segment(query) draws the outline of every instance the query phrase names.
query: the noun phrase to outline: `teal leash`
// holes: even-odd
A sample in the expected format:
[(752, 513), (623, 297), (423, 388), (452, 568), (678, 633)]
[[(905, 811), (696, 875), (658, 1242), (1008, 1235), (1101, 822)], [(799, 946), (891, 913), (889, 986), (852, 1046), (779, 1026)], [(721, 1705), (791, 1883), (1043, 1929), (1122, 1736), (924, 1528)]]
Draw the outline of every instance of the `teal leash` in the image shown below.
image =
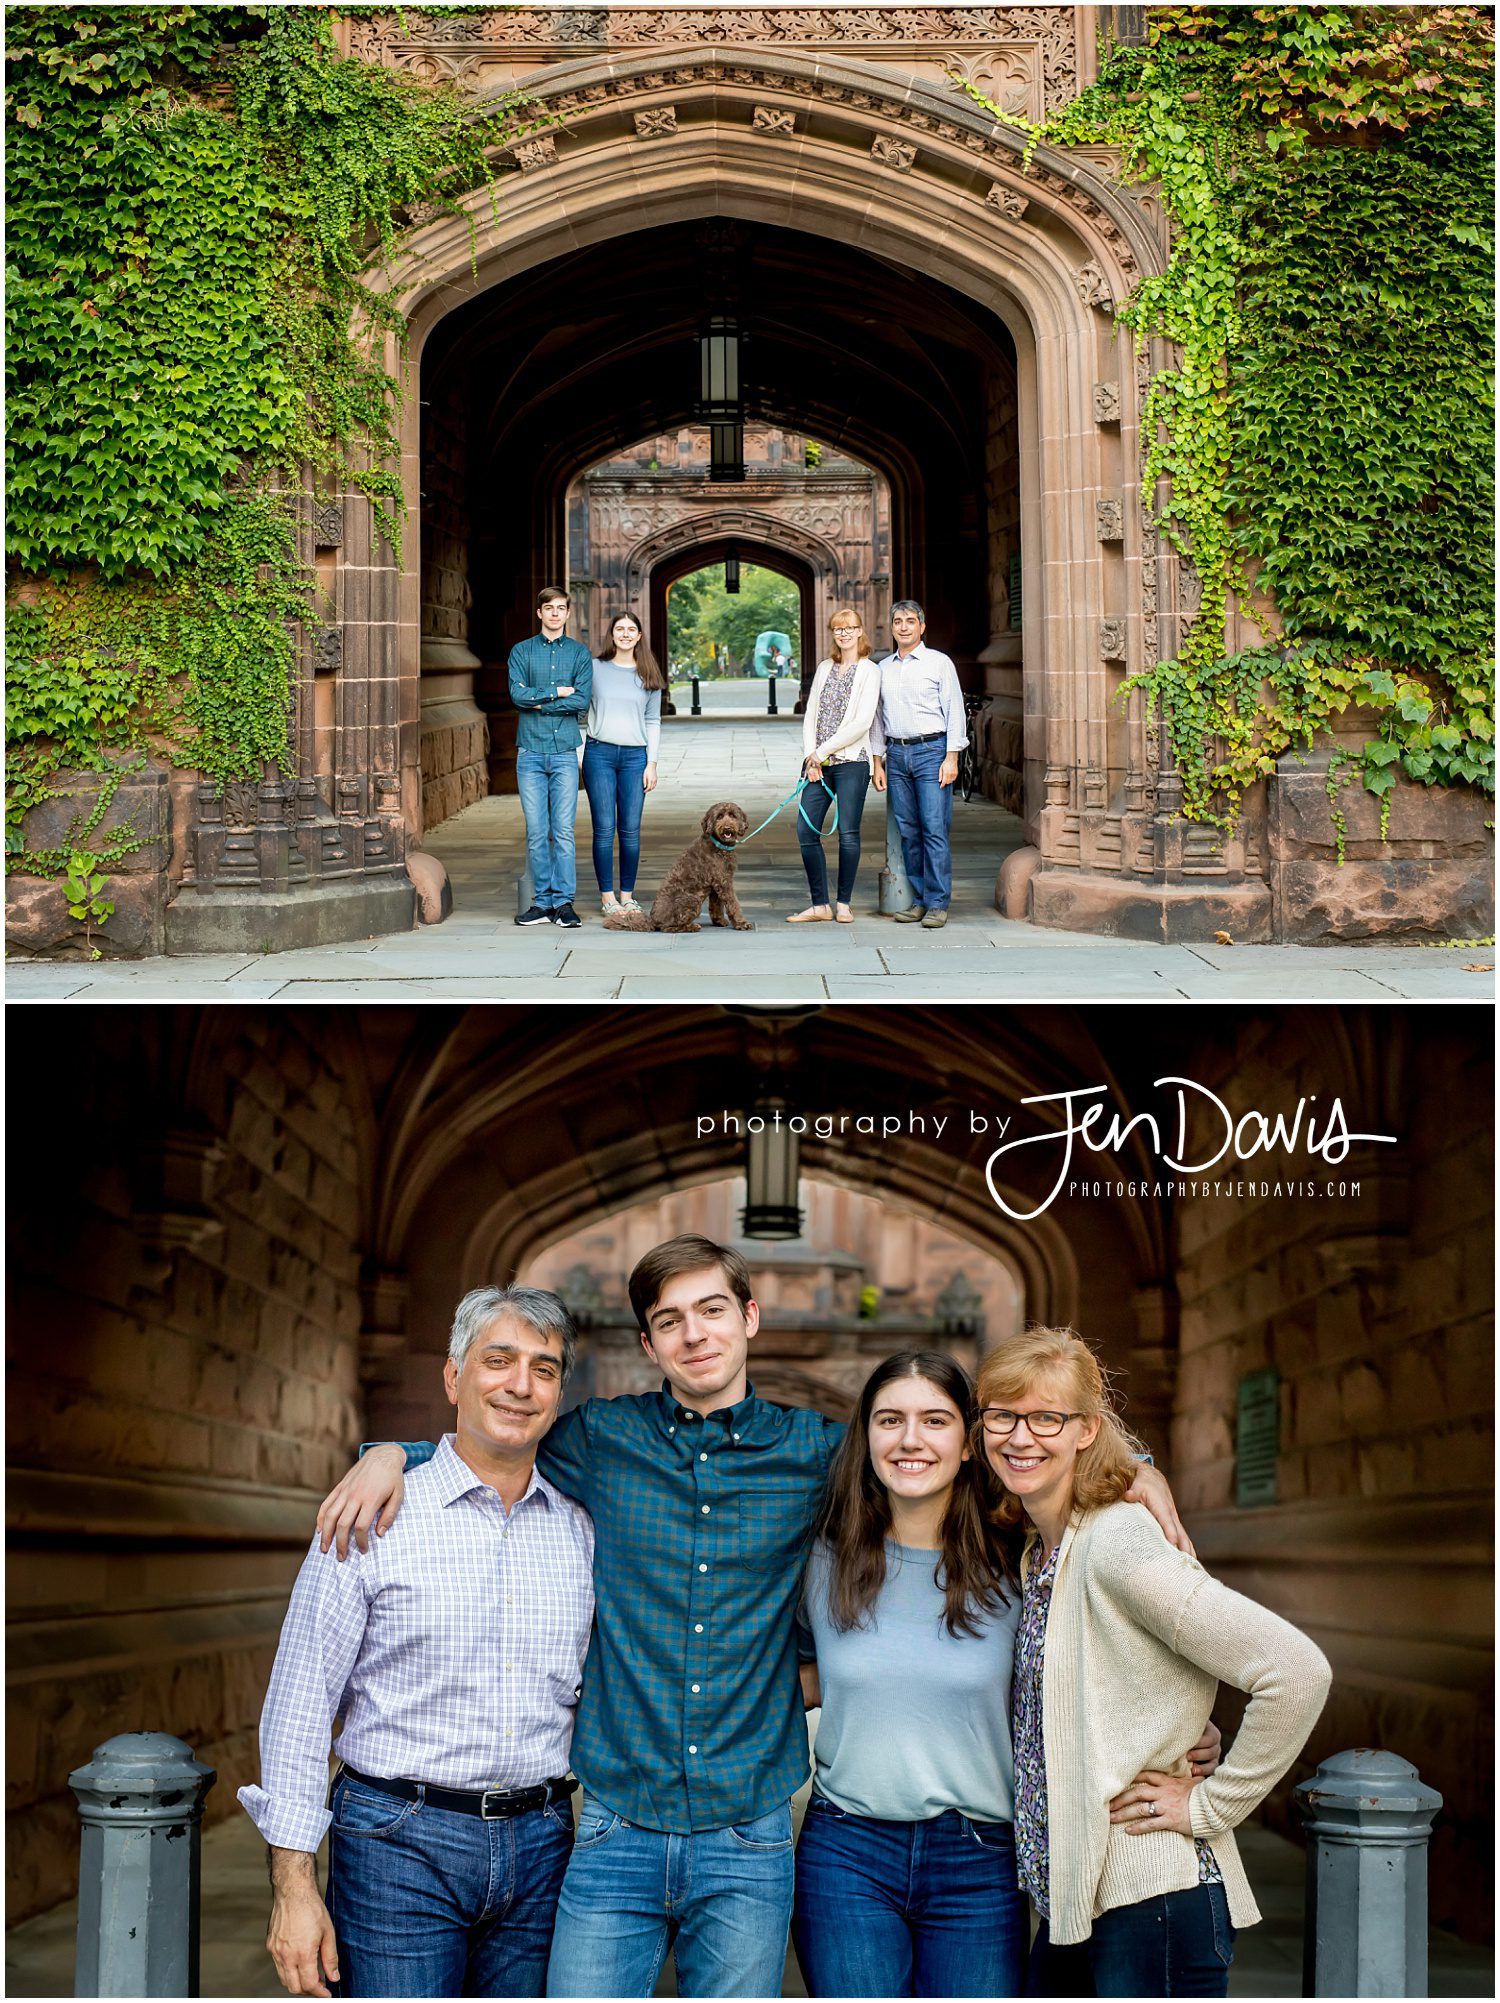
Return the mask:
[(727, 852), (734, 852), (745, 845), (774, 821), (789, 803), (796, 799), (798, 806), (798, 814), (815, 834), (835, 833), (838, 827), (839, 807), (837, 797), (826, 778), (818, 780), (833, 805), (833, 819), (830, 825), (820, 830), (807, 813), (800, 796), (811, 783), (804, 775), (793, 789), (765, 820), (735, 844), (725, 844), (710, 832), (709, 838), (713, 845)]

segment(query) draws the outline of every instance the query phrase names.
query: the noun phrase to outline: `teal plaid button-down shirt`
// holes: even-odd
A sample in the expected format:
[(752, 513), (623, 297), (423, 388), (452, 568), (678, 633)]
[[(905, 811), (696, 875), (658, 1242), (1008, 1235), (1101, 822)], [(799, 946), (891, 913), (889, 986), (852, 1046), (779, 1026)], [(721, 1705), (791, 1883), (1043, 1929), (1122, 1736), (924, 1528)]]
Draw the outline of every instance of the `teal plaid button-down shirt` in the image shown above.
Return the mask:
[[(775, 1406), (754, 1395), (705, 1418), (687, 1411), (665, 1387), (660, 1393), (591, 1400), (559, 1419), (539, 1447), (538, 1465), (548, 1479), (587, 1508), (594, 1521), (596, 1618), (575, 1724), (572, 1765), (590, 1794), (637, 1825), (676, 1833), (702, 1832), (754, 1820), (790, 1799), (810, 1770), (794, 1633), (803, 1564), (831, 1453), (843, 1427), (813, 1411)], [(408, 1458), (426, 1457), (427, 1448), (408, 1448)]]

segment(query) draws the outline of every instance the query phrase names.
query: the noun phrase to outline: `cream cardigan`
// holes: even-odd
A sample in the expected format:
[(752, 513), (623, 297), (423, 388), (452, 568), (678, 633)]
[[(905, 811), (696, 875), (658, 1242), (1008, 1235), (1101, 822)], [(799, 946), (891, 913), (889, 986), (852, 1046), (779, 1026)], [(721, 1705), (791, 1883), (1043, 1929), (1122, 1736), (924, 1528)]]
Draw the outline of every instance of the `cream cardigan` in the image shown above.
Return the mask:
[(848, 705), (841, 727), (822, 746), (815, 743), (819, 703), (832, 666), (831, 660), (826, 659), (819, 664), (806, 701), (803, 720), (803, 760), (816, 755), (819, 762), (845, 762), (857, 758), (862, 751), (867, 759), (870, 755), (869, 733), (880, 699), (880, 669), (872, 660), (864, 656), (857, 663)]
[(1221, 1679), (1251, 1695), (1242, 1723), (1221, 1767), (1188, 1797), (1193, 1834), (1208, 1840), (1222, 1872), (1231, 1919), (1238, 1928), (1260, 1918), (1231, 1831), (1256, 1807), (1300, 1752), (1320, 1714), (1330, 1682), (1329, 1664), (1315, 1644), (1285, 1620), (1213, 1579), (1196, 1560), (1173, 1548), (1145, 1508), (1126, 1502), (1076, 1515), (1062, 1540), (1049, 1608), (1043, 1670), (1043, 1735), (1047, 1786), (1050, 1938), (1061, 1945), (1085, 1940), (1100, 1913), (1198, 1883), (1198, 1866), (1192, 1839), (1168, 1829), (1137, 1837), (1109, 1821), (1108, 1801), (1145, 1769), (1185, 1774), (1185, 1752), (1201, 1735)]

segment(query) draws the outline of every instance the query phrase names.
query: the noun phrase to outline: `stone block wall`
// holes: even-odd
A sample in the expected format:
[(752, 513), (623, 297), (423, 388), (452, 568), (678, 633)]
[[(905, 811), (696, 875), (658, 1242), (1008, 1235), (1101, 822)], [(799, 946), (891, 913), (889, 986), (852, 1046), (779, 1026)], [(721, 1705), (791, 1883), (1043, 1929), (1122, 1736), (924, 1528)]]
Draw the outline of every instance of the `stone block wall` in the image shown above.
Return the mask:
[[(1275, 1793), (1267, 1818), (1290, 1831), (1298, 1821), (1289, 1791), (1321, 1756), (1356, 1745), (1378, 1745), (1412, 1758), (1446, 1800), (1434, 1839), (1433, 1920), (1484, 1938), (1493, 1908), (1486, 1859), (1493, 1837), (1484, 1795), (1493, 1760), (1489, 1699), (1493, 1673), (1493, 1167), (1489, 1084), (1433, 1015), (1416, 1011), (1405, 1055), (1356, 1064), (1343, 1091), (1350, 1129), (1398, 1134), (1399, 1146), (1358, 1149), (1340, 1169), (1271, 1154), (1244, 1169), (1268, 1193), (1239, 1202), (1191, 1197), (1179, 1208), (1181, 1352), (1174, 1408), (1172, 1477), (1185, 1517), (1209, 1568), (1307, 1628), (1333, 1661), (1335, 1687), (1306, 1757)], [(1323, 1049), (1307, 1040), (1290, 1066), (1287, 1041), (1271, 1025), (1241, 1040), (1218, 1078), (1210, 1061), (1190, 1074), (1245, 1106), (1291, 1109), (1300, 1093), (1316, 1094), (1320, 1115), (1329, 1111), (1342, 1030), (1330, 1021)], [(1235, 1507), (1236, 1402), (1241, 1377), (1273, 1365), (1280, 1375), (1275, 1507)], [(1274, 1184), (1307, 1178), (1360, 1183), (1359, 1197), (1275, 1195)]]
[(429, 398), (424, 408), (422, 471), (421, 656), (421, 707), (419, 737), (423, 831), (428, 831), (489, 792), (489, 733), (485, 716), (474, 700), (474, 672), (480, 661), (470, 649), (469, 514), (465, 385), (450, 377)]
[(987, 589), (992, 631), (980, 657), (990, 701), (979, 720), (981, 779), (984, 795), (1017, 814), (1024, 813), (1025, 774), (1022, 633), (1011, 628), (1011, 560), (1020, 553), (1019, 415), (1013, 371), (1009, 369), (992, 373), (986, 380), (986, 444), (985, 475)]
[(315, 1504), (357, 1441), (358, 1165), (341, 1078), (282, 1013), (259, 1024), (245, 1011), (210, 1083), (219, 1111), (202, 1131), (151, 1126), (151, 1106), (168, 1081), (138, 1076), (143, 1044), (126, 1011), (94, 1023), (77, 1063), (93, 1075), (74, 1103), (91, 1106), (86, 1124), (35, 1131), (24, 1185), (12, 1188), (8, 1516), (11, 1529), (7, 1671), (8, 1909), (12, 1923), (67, 1896), (76, 1879), (79, 1825), (65, 1778), (105, 1737), (129, 1729), (162, 1729), (186, 1738), (220, 1776), (206, 1807), (211, 1820), (238, 1813), (234, 1790), (256, 1771), (255, 1729), (289, 1587), (310, 1535)]

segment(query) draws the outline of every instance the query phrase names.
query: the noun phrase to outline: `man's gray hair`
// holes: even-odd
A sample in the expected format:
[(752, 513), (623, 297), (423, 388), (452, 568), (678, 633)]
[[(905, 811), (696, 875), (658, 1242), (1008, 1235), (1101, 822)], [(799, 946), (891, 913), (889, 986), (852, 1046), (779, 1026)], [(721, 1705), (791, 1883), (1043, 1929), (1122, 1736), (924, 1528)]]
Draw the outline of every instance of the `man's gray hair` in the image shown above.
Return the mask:
[(543, 1337), (558, 1336), (562, 1346), (562, 1376), (565, 1383), (574, 1368), (578, 1326), (566, 1304), (553, 1292), (526, 1286), (498, 1287), (490, 1286), (472, 1290), (462, 1298), (455, 1312), (448, 1353), (450, 1360), (461, 1370), (476, 1339), (496, 1318), (511, 1314)]
[(920, 622), (925, 626), (926, 621), (925, 612), (921, 604), (913, 599), (902, 599), (894, 603), (891, 608), (892, 618), (897, 612), (909, 611), (915, 614)]

